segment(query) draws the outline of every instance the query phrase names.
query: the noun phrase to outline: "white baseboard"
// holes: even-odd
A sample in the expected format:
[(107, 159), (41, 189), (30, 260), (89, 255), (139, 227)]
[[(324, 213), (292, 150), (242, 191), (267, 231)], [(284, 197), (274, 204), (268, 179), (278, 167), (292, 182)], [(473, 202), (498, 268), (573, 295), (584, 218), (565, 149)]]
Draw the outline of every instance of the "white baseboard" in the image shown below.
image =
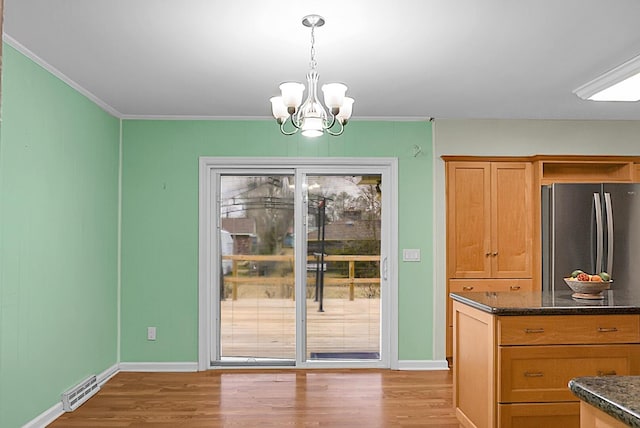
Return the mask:
[(108, 368), (96, 376), (98, 384), (101, 387), (109, 380), (119, 372), (119, 363), (118, 365), (117, 363), (112, 366)]
[(158, 362), (121, 362), (119, 365), (119, 370), (123, 372), (194, 372), (198, 371), (198, 362), (166, 362), (162, 363)]
[[(41, 428), (46, 426), (54, 421), (63, 414), (65, 413), (62, 402), (60, 401), (21, 427), (24, 428)], [(108, 368), (96, 376), (96, 379), (100, 387), (119, 372), (119, 364), (115, 364)]]
[(63, 414), (65, 413), (62, 402), (61, 401), (56, 404), (42, 413), (32, 420), (23, 425), (22, 428), (40, 428), (45, 427), (54, 421)]
[(399, 360), (398, 363), (398, 370), (449, 370), (448, 363), (446, 360)]

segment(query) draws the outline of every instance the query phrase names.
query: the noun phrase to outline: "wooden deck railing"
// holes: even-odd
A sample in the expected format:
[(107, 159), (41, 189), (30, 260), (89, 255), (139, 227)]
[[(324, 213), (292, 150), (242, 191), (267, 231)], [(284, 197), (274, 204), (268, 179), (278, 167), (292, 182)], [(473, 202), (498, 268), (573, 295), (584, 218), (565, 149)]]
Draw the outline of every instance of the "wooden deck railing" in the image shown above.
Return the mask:
[[(232, 284), (232, 299), (237, 301), (239, 284), (272, 285), (276, 285), (282, 287), (291, 286), (293, 291), (294, 287), (295, 279), (293, 275), (280, 276), (255, 276), (251, 275), (247, 276), (239, 276), (239, 262), (289, 262), (293, 268), (294, 259), (294, 255), (224, 255), (222, 260), (231, 260), (233, 264), (231, 276), (224, 276), (224, 282)], [(355, 296), (355, 286), (362, 284), (380, 284), (380, 277), (366, 278), (355, 278), (355, 262), (380, 262), (380, 255), (324, 255), (324, 263), (335, 262), (348, 262), (348, 277), (342, 278), (324, 277), (324, 286), (332, 286), (349, 285), (349, 300), (354, 300)], [(320, 263), (319, 257), (313, 256), (307, 256), (307, 263)], [(295, 299), (295, 293), (292, 292), (292, 299)]]

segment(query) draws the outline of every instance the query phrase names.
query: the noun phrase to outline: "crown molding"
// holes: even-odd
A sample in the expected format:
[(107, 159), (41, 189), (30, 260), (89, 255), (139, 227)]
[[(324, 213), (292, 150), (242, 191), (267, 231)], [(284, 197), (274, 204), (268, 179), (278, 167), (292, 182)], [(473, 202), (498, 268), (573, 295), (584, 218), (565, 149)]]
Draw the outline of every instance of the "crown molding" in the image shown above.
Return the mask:
[[(250, 120), (261, 121), (274, 121), (273, 116), (219, 116), (197, 115), (130, 115), (126, 114), (119, 117), (124, 120), (169, 120), (178, 121), (182, 120), (187, 121), (194, 120), (225, 121), (246, 121)], [(369, 121), (390, 122), (431, 122), (435, 119), (431, 117), (404, 117), (364, 116), (362, 117), (352, 117), (349, 122)]]
[(123, 115), (117, 110), (88, 90), (79, 84), (59, 70), (41, 58), (8, 34), (3, 32), (3, 41), (13, 48), (56, 77), (87, 98), (109, 114), (117, 118), (121, 119)]
[(197, 115), (135, 115), (125, 114), (120, 117), (124, 120), (159, 120), (182, 121), (243, 121), (253, 120), (260, 121), (265, 121), (269, 120), (273, 121), (273, 117), (261, 116), (219, 116)]

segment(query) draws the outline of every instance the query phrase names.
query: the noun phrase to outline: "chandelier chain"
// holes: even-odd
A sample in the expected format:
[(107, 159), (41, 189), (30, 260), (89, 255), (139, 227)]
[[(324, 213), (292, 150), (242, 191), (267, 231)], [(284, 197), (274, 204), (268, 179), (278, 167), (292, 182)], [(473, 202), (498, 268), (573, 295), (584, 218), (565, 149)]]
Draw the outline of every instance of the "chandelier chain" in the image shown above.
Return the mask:
[(310, 69), (315, 70), (317, 66), (317, 62), (315, 56), (315, 35), (314, 31), (315, 29), (315, 25), (311, 25), (311, 47), (310, 54), (311, 58), (310, 63)]

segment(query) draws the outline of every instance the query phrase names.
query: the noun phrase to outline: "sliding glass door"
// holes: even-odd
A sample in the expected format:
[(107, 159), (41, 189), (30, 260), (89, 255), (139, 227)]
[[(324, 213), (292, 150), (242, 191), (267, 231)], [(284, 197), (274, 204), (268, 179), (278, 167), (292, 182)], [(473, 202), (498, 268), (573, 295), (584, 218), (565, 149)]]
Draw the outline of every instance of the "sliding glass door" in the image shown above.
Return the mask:
[(392, 291), (388, 260), (393, 212), (391, 208), (391, 167), (385, 164), (362, 165), (357, 162), (335, 165), (307, 160), (296, 164), (289, 160), (276, 167), (269, 167), (258, 162), (244, 163), (238, 159), (222, 165), (217, 159), (209, 159), (210, 164), (201, 176), (201, 189), (207, 192), (201, 200), (201, 230), (205, 231), (201, 248), (201, 262), (205, 264), (201, 277), (208, 296), (200, 309), (210, 311), (200, 320), (207, 336), (201, 338), (201, 344), (208, 343), (209, 366), (232, 365), (244, 366), (281, 365), (346, 367), (388, 367), (390, 359), (392, 313), (391, 309)]
[(307, 361), (331, 361), (380, 360), (381, 320), (380, 266), (382, 197), (382, 178), (380, 174), (365, 175), (306, 175), (307, 216), (306, 245), (307, 252), (306, 299), (306, 348), (305, 357)]
[(220, 253), (219, 264), (220, 277), (219, 312), (219, 361), (237, 364), (255, 364), (259, 363), (278, 364), (294, 361), (296, 356), (295, 317), (294, 243), (293, 239), (294, 217), (294, 177), (290, 174), (256, 174), (247, 175), (220, 174), (219, 182), (219, 211), (217, 220)]

